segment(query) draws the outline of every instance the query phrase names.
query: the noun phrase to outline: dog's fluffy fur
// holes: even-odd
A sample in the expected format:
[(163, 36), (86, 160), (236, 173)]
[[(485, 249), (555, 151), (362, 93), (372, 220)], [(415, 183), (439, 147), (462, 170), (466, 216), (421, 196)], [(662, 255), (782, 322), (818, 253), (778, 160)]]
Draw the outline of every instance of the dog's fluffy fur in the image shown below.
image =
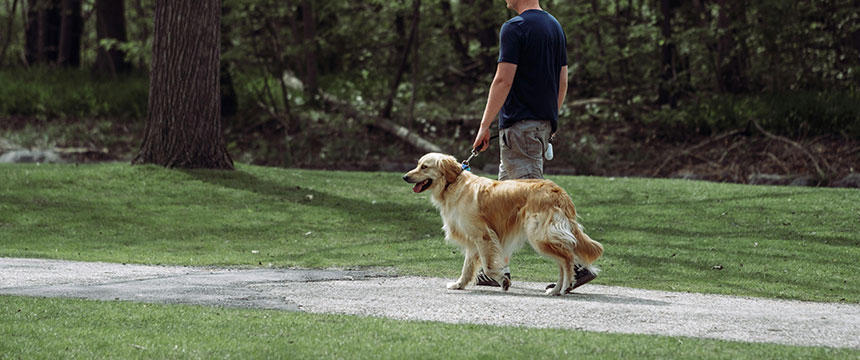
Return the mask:
[(477, 176), (463, 169), (454, 157), (436, 153), (428, 153), (419, 160), (417, 167), (404, 175), (404, 180), (415, 185), (413, 191), (418, 193), (430, 190), (432, 203), (439, 209), (444, 224), (443, 228), (447, 240), (460, 246), (464, 252), (465, 258), (460, 279), (447, 285), (449, 289), (462, 289), (474, 280), (478, 268), (482, 267), (487, 275), (497, 281), (506, 291), (511, 283), (501, 272), (505, 259), (527, 242), (539, 253), (556, 261), (559, 267), (558, 285), (546, 290), (548, 295), (556, 295), (569, 290), (574, 281), (574, 261), (595, 271), (591, 264), (602, 255), (603, 247), (584, 233), (576, 220), (577, 216), (572, 200), (564, 190), (550, 180), (518, 180), (498, 181)]

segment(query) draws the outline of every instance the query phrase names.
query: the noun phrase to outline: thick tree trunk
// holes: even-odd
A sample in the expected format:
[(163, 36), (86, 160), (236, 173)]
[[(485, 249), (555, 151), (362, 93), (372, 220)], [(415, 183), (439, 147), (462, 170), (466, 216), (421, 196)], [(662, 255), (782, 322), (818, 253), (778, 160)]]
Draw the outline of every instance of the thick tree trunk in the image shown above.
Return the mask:
[[(97, 23), (96, 27), (99, 44), (102, 40), (111, 39), (119, 43), (127, 41), (124, 0), (96, 0), (95, 6)], [(114, 74), (127, 72), (131, 70), (131, 65), (125, 60), (125, 52), (112, 45), (109, 50), (99, 45), (95, 66), (95, 71), (106, 74)]]
[(62, 0), (61, 15), (61, 21), (59, 45), (59, 52), (57, 61), (60, 66), (77, 67), (80, 65), (81, 50), (81, 38), (83, 29), (82, 8), (82, 4), (81, 0)]
[(148, 116), (144, 139), (139, 153), (133, 164), (152, 163), (172, 168), (198, 168), (233, 169), (233, 163), (227, 152), (223, 135), (220, 114), (219, 62), (220, 58), (220, 0), (191, 1), (157, 0), (155, 12), (155, 33), (150, 81)]
[(25, 54), (27, 64), (31, 65), (36, 64), (55, 63), (58, 58), (58, 53), (61, 21), (60, 4), (60, 0), (28, 0), (27, 16)]

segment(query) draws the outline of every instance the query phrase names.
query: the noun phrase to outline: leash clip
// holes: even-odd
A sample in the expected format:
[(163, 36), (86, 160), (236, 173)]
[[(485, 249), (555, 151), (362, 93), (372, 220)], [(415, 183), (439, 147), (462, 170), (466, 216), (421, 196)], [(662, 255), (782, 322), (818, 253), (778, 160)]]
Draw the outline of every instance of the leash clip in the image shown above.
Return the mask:
[(465, 160), (462, 163), (462, 169), (466, 171), (470, 171), (471, 173), (471, 168), (469, 162), (479, 154), (476, 149), (472, 149), (470, 156)]

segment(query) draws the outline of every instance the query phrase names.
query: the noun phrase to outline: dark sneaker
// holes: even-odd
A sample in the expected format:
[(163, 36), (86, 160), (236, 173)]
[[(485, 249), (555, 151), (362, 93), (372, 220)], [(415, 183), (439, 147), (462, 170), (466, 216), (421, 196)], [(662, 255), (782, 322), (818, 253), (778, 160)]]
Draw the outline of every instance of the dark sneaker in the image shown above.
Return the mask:
[[(476, 285), (482, 286), (486, 286), (501, 287), (501, 285), (493, 279), (488, 276), (484, 273), (483, 269), (481, 269), (478, 274), (476, 278)], [(511, 275), (508, 271), (504, 274), (506, 281), (510, 285)]]
[[(575, 269), (575, 282), (573, 286), (565, 290), (565, 293), (571, 293), (575, 289), (591, 281), (597, 277), (597, 275), (584, 267), (577, 266)], [(546, 288), (547, 289), (555, 288), (556, 284), (554, 283), (550, 283)]]

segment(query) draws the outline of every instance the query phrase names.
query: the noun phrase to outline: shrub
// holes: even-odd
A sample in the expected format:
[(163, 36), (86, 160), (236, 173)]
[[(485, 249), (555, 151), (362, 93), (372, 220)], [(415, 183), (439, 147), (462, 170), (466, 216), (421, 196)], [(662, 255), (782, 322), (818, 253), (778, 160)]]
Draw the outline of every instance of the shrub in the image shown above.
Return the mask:
[(820, 92), (799, 91), (793, 92), (753, 95), (716, 95), (697, 102), (684, 104), (676, 109), (663, 109), (644, 115), (645, 122), (661, 128), (669, 136), (684, 136), (690, 132), (709, 134), (747, 127), (752, 119), (756, 121), (765, 129), (776, 134), (793, 137), (839, 134), (852, 138), (860, 139), (860, 95), (853, 92), (824, 91)]
[(138, 74), (125, 75), (113, 78), (95, 76), (85, 70), (46, 68), (10, 69), (0, 70), (0, 116), (30, 116), (42, 118), (63, 117), (106, 117), (139, 118), (145, 117), (146, 113), (148, 90), (148, 80), (144, 75)]

